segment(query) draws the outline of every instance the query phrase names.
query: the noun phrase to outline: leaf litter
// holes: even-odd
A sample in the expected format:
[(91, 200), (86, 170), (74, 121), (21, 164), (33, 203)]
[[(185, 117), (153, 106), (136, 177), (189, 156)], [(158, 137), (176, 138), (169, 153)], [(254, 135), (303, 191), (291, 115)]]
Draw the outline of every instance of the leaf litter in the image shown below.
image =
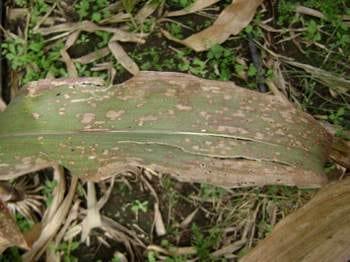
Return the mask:
[(167, 31), (163, 30), (162, 31), (165, 37), (176, 42), (184, 45), (198, 52), (210, 49), (214, 45), (223, 43), (225, 41), (232, 35), (236, 35), (250, 23), (254, 16), (257, 8), (262, 2), (261, 0), (239, 0), (237, 1), (233, 1), (229, 6), (224, 9), (212, 26), (209, 27), (198, 33), (194, 34), (183, 40), (177, 39), (169, 34)]

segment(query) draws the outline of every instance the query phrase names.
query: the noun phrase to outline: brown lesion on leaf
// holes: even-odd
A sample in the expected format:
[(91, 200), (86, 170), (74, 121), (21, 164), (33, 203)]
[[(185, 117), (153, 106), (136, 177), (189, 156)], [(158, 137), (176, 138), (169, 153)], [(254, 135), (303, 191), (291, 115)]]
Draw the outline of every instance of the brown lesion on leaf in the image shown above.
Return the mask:
[(150, 115), (141, 117), (137, 120), (138, 124), (138, 126), (143, 126), (145, 122), (155, 121), (159, 120), (157, 119), (159, 118), (153, 115)]
[(60, 108), (59, 109), (59, 115), (63, 116), (64, 114), (65, 116), (65, 110), (67, 110), (63, 107), (62, 107)]
[(177, 104), (176, 107), (178, 110), (183, 111), (191, 111), (192, 109), (192, 107), (190, 106), (179, 104)]
[(165, 91), (164, 95), (168, 97), (174, 97), (176, 94), (176, 90), (173, 88), (169, 88)]
[(255, 133), (255, 139), (262, 140), (264, 139), (264, 134), (263, 134), (259, 132)]
[(200, 114), (200, 116), (207, 120), (212, 116), (207, 112), (206, 111), (202, 111), (198, 114)]
[(246, 116), (241, 110), (237, 110), (236, 112), (232, 114), (232, 116), (241, 118), (245, 118)]
[(84, 124), (88, 124), (95, 120), (96, 115), (93, 113), (84, 113), (82, 117), (81, 123)]
[(120, 117), (126, 112), (123, 110), (116, 111), (112, 110), (109, 110), (106, 114), (106, 118), (107, 118), (113, 121), (118, 119), (119, 121)]
[(35, 119), (39, 119), (40, 118), (40, 114), (35, 112), (33, 113), (32, 114), (33, 118)]
[(227, 132), (233, 134), (238, 134), (242, 135), (249, 134), (249, 133), (246, 129), (238, 127), (228, 126), (218, 126), (217, 129), (218, 132)]

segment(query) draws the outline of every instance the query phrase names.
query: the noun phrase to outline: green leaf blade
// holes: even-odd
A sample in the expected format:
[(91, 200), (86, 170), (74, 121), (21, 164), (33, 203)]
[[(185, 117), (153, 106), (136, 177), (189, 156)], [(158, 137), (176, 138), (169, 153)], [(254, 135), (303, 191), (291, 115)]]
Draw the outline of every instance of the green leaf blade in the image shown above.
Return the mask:
[[(6, 111), (0, 115), (0, 120), (3, 124), (0, 130), (0, 150), (7, 153), (0, 156), (0, 176), (5, 176), (8, 172), (16, 173), (15, 162), (27, 157), (49, 163), (56, 162), (70, 169), (73, 175), (99, 178), (120, 172), (133, 166), (146, 166), (163, 172), (175, 174), (180, 180), (210, 183), (222, 186), (262, 185), (267, 184), (284, 184), (306, 186), (318, 186), (325, 182), (323, 166), (330, 144), (330, 137), (314, 119), (290, 106), (282, 104), (274, 97), (260, 94), (240, 88), (229, 82), (203, 80), (189, 75), (174, 73), (140, 72), (142, 73), (121, 85), (107, 88), (99, 86), (61, 86), (34, 94), (20, 97), (10, 105)], [(34, 147), (27, 152), (19, 146)]]

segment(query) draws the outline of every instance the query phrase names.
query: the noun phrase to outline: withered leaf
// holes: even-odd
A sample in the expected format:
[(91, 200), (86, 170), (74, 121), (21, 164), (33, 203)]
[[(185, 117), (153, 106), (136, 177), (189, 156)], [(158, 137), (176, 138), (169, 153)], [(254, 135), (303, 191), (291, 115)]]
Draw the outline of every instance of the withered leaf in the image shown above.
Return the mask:
[(115, 41), (110, 41), (108, 44), (108, 46), (110, 50), (114, 56), (117, 61), (127, 70), (132, 74), (135, 75), (139, 72), (139, 69), (137, 65), (128, 55), (120, 45)]
[(350, 179), (346, 179), (327, 186), (319, 191), (315, 197), (306, 205), (279, 222), (269, 236), (258, 244), (258, 246), (249, 253), (241, 260), (242, 262), (257, 261), (349, 261), (350, 257), (350, 204)]
[(2, 99), (1, 97), (0, 100), (0, 112), (4, 111), (6, 108), (6, 104)]
[(17, 246), (22, 248), (27, 249), (29, 248), (27, 243), (24, 237), (10, 213), (5, 204), (1, 201), (0, 202), (0, 254), (7, 248), (13, 246)]
[(155, 1), (149, 0), (138, 12), (135, 17), (135, 19), (141, 23), (143, 23), (145, 20), (147, 18), (155, 12), (161, 2), (162, 1)]
[(113, 33), (113, 39), (117, 41), (125, 42), (129, 42), (144, 43), (145, 41), (142, 34), (127, 32), (117, 28), (104, 26), (99, 26), (90, 21), (80, 21), (82, 22), (70, 23), (65, 23), (56, 25), (49, 27), (43, 27), (38, 29), (38, 33), (43, 35), (47, 35), (65, 32), (82, 31), (86, 32), (93, 33), (97, 31), (102, 31), (106, 32)]
[(224, 9), (212, 26), (209, 27), (198, 33), (194, 34), (183, 40), (180, 40), (173, 37), (167, 32), (163, 30), (164, 35), (171, 40), (175, 41), (188, 47), (198, 52), (207, 50), (216, 44), (220, 44), (227, 40), (231, 35), (235, 35), (241, 32), (241, 30), (247, 26), (253, 18), (255, 14), (257, 8), (262, 2), (262, 0), (234, 0), (229, 6)]
[(195, 0), (190, 6), (185, 8), (181, 10), (173, 11), (167, 13), (166, 16), (168, 17), (172, 17), (186, 15), (192, 13), (197, 12), (216, 3), (220, 1), (221, 0)]
[(93, 62), (106, 56), (110, 54), (110, 51), (108, 47), (106, 47), (97, 50), (85, 55), (78, 58), (73, 59), (73, 62), (83, 64), (88, 64)]

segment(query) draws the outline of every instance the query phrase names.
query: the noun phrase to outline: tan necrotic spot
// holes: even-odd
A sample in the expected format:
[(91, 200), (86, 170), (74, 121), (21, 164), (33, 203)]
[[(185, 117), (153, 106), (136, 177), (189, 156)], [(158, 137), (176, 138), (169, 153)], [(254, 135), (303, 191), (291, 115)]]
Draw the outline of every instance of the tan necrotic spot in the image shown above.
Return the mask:
[(238, 111), (232, 114), (232, 116), (237, 117), (245, 117), (245, 114), (240, 110), (238, 110)]
[(140, 118), (138, 122), (139, 127), (140, 126), (143, 126), (144, 122), (153, 121), (159, 120), (158, 119), (158, 118), (152, 115), (148, 115), (150, 116), (145, 116)]
[(217, 129), (217, 131), (221, 132), (225, 132), (242, 134), (247, 134), (250, 133), (246, 130), (242, 128), (237, 127), (225, 126), (219, 126)]
[(255, 135), (255, 138), (261, 140), (265, 139), (264, 138), (264, 135), (261, 133), (257, 132)]
[(189, 111), (193, 109), (191, 108), (193, 107), (179, 104), (175, 106), (177, 107), (176, 108), (181, 111)]
[(83, 117), (81, 121), (82, 124), (86, 124), (90, 123), (95, 120), (95, 114), (93, 113), (84, 113)]
[(35, 119), (39, 119), (40, 118), (40, 114), (38, 113), (32, 113), (33, 118)]
[(115, 120), (121, 117), (125, 112), (124, 110), (116, 111), (111, 110), (107, 112), (106, 115), (107, 118), (113, 121), (114, 120)]
[(63, 116), (65, 113), (65, 109), (66, 108), (62, 107), (60, 108), (59, 109), (59, 115)]

